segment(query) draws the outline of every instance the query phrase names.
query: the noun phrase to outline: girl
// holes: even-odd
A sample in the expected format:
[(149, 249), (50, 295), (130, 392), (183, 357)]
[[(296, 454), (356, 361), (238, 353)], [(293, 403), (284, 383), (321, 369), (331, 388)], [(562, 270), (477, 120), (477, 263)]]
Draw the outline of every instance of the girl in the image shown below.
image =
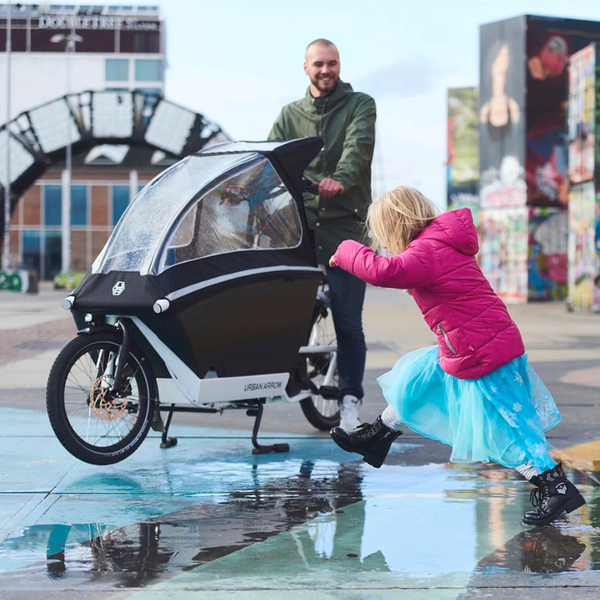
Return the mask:
[(345, 240), (330, 260), (330, 267), (338, 266), (373, 285), (409, 290), (438, 341), (438, 345), (412, 352), (402, 357), (392, 370), (377, 380), (389, 405), (373, 424), (364, 424), (351, 431), (338, 427), (331, 430), (332, 439), (344, 450), (361, 454), (366, 462), (378, 468), (382, 465), (393, 441), (400, 435), (402, 422), (417, 432), (452, 446), (451, 462), (495, 462), (515, 469), (536, 486), (530, 497), (536, 510), (525, 513), (524, 522), (533, 525), (548, 524), (564, 512), (571, 512), (586, 503), (578, 489), (565, 476), (561, 466), (552, 459), (544, 432), (556, 425), (561, 417), (549, 391), (528, 364), (522, 339), (517, 326), (481, 271), (475, 257), (478, 250), (478, 240), (470, 209), (459, 209), (437, 216), (434, 206), (416, 189), (400, 186), (369, 208), (368, 223), (374, 243), (388, 250), (393, 256), (383, 257), (355, 241)]

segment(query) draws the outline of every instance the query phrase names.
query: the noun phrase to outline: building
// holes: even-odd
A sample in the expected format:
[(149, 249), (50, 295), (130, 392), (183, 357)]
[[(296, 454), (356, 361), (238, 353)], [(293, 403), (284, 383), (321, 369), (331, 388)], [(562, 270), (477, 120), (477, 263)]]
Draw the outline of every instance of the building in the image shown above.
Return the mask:
[[(21, 265), (38, 270), (41, 279), (51, 279), (64, 268), (65, 247), (63, 240), (62, 208), (63, 198), (71, 190), (70, 238), (70, 266), (73, 271), (85, 271), (106, 242), (111, 230), (137, 191), (163, 169), (185, 154), (223, 138), (219, 128), (193, 112), (174, 105), (164, 99), (165, 49), (165, 19), (159, 6), (52, 5), (40, 3), (11, 5), (11, 45), (10, 64), (11, 166), (23, 152), (19, 140), (31, 156), (24, 157), (32, 164), (21, 172), (18, 165), (10, 168), (12, 213), (10, 246), (12, 267)], [(0, 7), (0, 82), (6, 82), (8, 63), (6, 49), (8, 12), (6, 3)], [(5, 183), (7, 136), (4, 130), (0, 135), (0, 182)], [(0, 93), (0, 117), (5, 119), (8, 95)], [(72, 151), (72, 173), (65, 169), (70, 147)], [(105, 89), (109, 93), (93, 93)]]
[(496, 291), (507, 301), (522, 302), (529, 300), (565, 300), (568, 292), (568, 208), (570, 201), (570, 184), (568, 174), (569, 142), (567, 120), (569, 58), (600, 36), (600, 22), (532, 16), (519, 17), (484, 25), (480, 28), (479, 135), (479, 180), (481, 247), (480, 264)]

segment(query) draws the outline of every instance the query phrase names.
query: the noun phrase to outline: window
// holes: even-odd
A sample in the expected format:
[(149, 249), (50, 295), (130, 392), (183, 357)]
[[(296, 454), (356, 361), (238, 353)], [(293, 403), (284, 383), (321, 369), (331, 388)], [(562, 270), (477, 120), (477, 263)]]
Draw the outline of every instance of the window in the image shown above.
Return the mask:
[(245, 250), (261, 250), (291, 248), (297, 246), (301, 239), (301, 223), (296, 203), (268, 161), (264, 158), (261, 162), (232, 177), (200, 198), (180, 220), (169, 240), (163, 263), (164, 268), (183, 262), (212, 255)]
[(46, 230), (44, 237), (44, 279), (52, 279), (61, 272), (62, 264), (62, 235), (60, 231), (50, 230)]
[(116, 225), (129, 204), (130, 198), (130, 191), (129, 186), (121, 185), (113, 185), (112, 190), (112, 226)]
[(105, 77), (106, 81), (127, 81), (129, 78), (129, 61), (126, 59), (107, 59), (105, 65)]
[(41, 267), (41, 232), (38, 230), (25, 230), (23, 233), (23, 262), (26, 267), (34, 269), (41, 275), (40, 271)]
[(62, 189), (60, 185), (46, 185), (44, 188), (44, 225), (62, 225)]
[(84, 185), (73, 185), (71, 188), (71, 225), (86, 225), (88, 221), (87, 208), (88, 188)]
[(137, 59), (135, 62), (135, 81), (162, 81), (163, 77), (162, 68), (162, 60), (155, 60)]

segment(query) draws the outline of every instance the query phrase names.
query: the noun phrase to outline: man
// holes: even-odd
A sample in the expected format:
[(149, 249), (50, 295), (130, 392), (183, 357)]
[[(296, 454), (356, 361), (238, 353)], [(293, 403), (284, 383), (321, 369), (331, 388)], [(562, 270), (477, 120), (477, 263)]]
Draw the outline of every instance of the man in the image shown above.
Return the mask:
[(365, 367), (366, 347), (362, 325), (362, 311), (366, 284), (342, 269), (330, 268), (327, 262), (344, 239), (364, 240), (364, 222), (371, 199), (371, 165), (374, 147), (376, 111), (374, 100), (366, 94), (354, 92), (351, 86), (340, 80), (340, 62), (337, 47), (329, 40), (319, 39), (307, 46), (304, 69), (311, 81), (305, 97), (284, 107), (274, 124), (269, 136), (269, 140), (284, 140), (314, 136), (323, 137), (324, 147), (305, 172), (306, 178), (318, 183), (318, 197), (306, 196), (305, 201), (310, 228), (314, 229), (318, 262), (326, 269), (338, 346), (338, 367), (341, 398), (341, 426), (350, 431), (359, 425), (359, 409), (364, 393), (362, 383)]

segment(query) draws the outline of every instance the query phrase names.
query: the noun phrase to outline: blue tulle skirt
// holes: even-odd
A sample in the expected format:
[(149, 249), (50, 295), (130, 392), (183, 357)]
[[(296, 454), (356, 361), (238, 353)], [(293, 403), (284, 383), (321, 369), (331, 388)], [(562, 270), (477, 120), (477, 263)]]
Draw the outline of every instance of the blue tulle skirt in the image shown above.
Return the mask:
[(556, 465), (549, 454), (549, 446), (544, 433), (560, 421), (561, 415), (549, 391), (527, 362), (525, 354), (506, 364), (489, 374), (477, 379), (459, 379), (444, 372), (438, 364), (438, 346), (433, 346), (405, 354), (390, 371), (377, 379), (387, 401), (406, 425), (415, 432), (452, 446), (451, 462), (495, 462), (508, 467), (515, 467), (528, 461), (542, 472)]

